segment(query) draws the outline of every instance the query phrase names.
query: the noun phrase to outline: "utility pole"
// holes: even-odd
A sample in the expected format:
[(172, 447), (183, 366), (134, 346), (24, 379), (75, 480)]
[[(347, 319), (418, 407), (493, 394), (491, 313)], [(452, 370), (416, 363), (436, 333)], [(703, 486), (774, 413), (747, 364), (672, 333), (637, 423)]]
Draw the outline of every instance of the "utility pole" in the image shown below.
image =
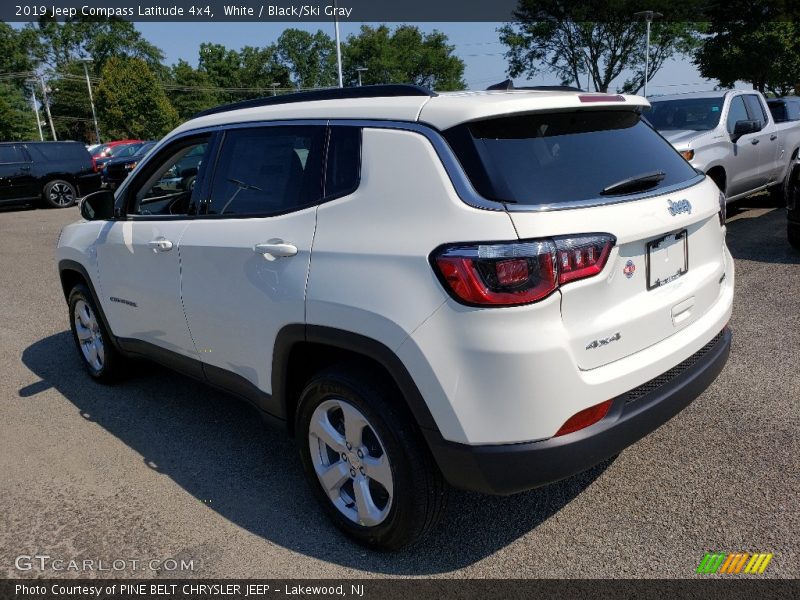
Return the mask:
[(647, 97), (647, 87), (649, 76), (649, 53), (650, 41), (651, 23), (654, 18), (663, 17), (663, 14), (655, 11), (642, 11), (634, 13), (634, 17), (640, 18), (644, 18), (646, 22), (646, 53), (645, 57), (646, 59), (644, 81), (644, 96)]
[(93, 95), (88, 72), (87, 62), (90, 60), (88, 59), (82, 61), (86, 78), (87, 85), (91, 107), (95, 131), (96, 137), (96, 143), (99, 144), (101, 143), (99, 130), (95, 107), (93, 99)]
[(354, 70), (356, 70), (358, 74), (358, 84), (360, 88), (362, 85), (362, 72), (369, 70), (365, 67), (358, 67)]
[(43, 76), (40, 75), (40, 81), (42, 88), (44, 100), (44, 104), (47, 115), (50, 125), (53, 141), (57, 141), (57, 138), (49, 106), (49, 101), (47, 95), (47, 88), (45, 84)]
[(33, 108), (35, 113), (38, 131), (40, 137), (40, 141), (44, 141), (43, 134), (37, 101), (35, 92), (36, 80), (28, 80), (31, 85), (32, 99)]
[(334, 8), (335, 39), (337, 60), (338, 82), (338, 87), (343, 89), (343, 82), (342, 65), (341, 54), (340, 37), (338, 17), (337, 2), (334, 0), (333, 4)]

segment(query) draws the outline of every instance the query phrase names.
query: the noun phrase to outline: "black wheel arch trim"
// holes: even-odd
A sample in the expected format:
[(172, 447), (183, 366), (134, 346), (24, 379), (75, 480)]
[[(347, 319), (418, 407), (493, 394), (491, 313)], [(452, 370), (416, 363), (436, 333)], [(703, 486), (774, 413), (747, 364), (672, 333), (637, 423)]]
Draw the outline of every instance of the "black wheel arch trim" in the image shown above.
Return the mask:
[(105, 330), (109, 332), (112, 344), (117, 351), (122, 351), (120, 345), (109, 324), (100, 301), (100, 297), (95, 288), (92, 280), (86, 268), (79, 262), (69, 259), (61, 259), (58, 264), (59, 275), (65, 300), (68, 304), (71, 288), (67, 290), (67, 280), (65, 276), (66, 272), (71, 271), (78, 273), (87, 285), (95, 303), (96, 307)]
[(429, 433), (438, 433), (438, 427), (419, 389), (400, 358), (387, 346), (372, 338), (336, 328), (318, 325), (291, 324), (283, 327), (277, 334), (273, 353), (272, 372), (272, 392), (281, 413), (277, 417), (288, 421), (294, 416), (289, 414), (288, 381), (289, 363), (293, 347), (299, 343), (314, 343), (364, 355), (376, 361), (388, 372), (401, 392), (416, 422), (427, 438)]

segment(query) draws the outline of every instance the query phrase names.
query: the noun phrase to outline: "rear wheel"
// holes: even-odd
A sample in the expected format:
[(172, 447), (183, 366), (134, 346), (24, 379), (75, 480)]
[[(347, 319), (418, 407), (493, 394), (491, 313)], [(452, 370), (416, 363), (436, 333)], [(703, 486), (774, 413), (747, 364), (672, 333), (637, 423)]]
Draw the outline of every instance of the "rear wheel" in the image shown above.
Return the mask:
[(800, 224), (789, 223), (787, 227), (787, 232), (789, 244), (796, 250), (800, 251)]
[(423, 538), (438, 522), (446, 501), (447, 487), (426, 446), (407, 415), (396, 403), (399, 395), (392, 385), (352, 368), (340, 367), (322, 371), (309, 382), (301, 396), (296, 423), (297, 440), (304, 470), (315, 495), (336, 526), (358, 542), (379, 550), (395, 550), (412, 544)]
[(112, 344), (110, 335), (103, 323), (91, 293), (85, 285), (79, 284), (74, 287), (69, 296), (69, 304), (70, 322), (73, 338), (83, 363), (89, 374), (96, 380), (103, 383), (112, 383), (118, 379), (122, 371), (124, 359), (116, 350)]
[(75, 205), (77, 198), (77, 192), (75, 187), (69, 182), (62, 180), (54, 180), (49, 182), (44, 186), (43, 193), (43, 198), (47, 206), (54, 208), (66, 208)]

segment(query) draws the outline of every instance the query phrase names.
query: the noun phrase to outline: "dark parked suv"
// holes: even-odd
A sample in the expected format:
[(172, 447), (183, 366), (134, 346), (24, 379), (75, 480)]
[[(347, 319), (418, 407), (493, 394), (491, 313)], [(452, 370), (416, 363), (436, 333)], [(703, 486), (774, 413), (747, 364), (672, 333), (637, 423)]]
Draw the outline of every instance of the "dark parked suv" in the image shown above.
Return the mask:
[(79, 198), (100, 188), (100, 175), (94, 171), (92, 158), (82, 143), (75, 142), (0, 142), (0, 205), (11, 204), (37, 203), (41, 201), (48, 207), (61, 208), (73, 206)]

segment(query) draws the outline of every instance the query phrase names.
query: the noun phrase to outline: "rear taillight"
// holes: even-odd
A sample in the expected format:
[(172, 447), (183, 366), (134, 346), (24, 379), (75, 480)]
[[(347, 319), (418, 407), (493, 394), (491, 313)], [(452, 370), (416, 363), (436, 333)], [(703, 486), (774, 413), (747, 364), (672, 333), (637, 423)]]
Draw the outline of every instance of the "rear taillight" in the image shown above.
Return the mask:
[(91, 157), (92, 165), (92, 169), (95, 173), (96, 172), (98, 171), (98, 167), (97, 162), (94, 156)]
[(489, 244), (464, 244), (444, 246), (431, 255), (434, 267), (447, 289), (456, 300), (466, 304), (480, 306), (510, 306), (533, 303), (547, 297), (562, 284), (592, 276), (601, 271), (616, 240), (606, 233), (579, 236)]

